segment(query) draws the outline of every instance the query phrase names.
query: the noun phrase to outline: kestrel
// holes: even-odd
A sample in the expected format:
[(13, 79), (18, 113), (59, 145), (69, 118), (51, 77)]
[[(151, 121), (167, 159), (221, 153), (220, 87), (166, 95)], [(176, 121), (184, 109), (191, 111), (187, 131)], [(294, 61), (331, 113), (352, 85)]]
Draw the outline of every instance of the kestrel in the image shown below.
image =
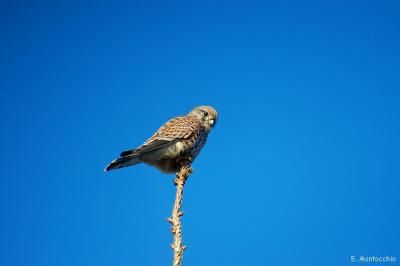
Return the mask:
[(179, 116), (172, 119), (159, 128), (157, 132), (138, 148), (122, 152), (119, 157), (113, 161), (106, 167), (105, 171), (116, 169), (138, 164), (143, 162), (153, 166), (166, 173), (176, 173), (181, 166), (182, 161), (191, 163), (196, 157), (206, 142), (210, 130), (215, 126), (217, 119), (217, 112), (212, 106), (200, 106), (195, 108), (185, 116)]

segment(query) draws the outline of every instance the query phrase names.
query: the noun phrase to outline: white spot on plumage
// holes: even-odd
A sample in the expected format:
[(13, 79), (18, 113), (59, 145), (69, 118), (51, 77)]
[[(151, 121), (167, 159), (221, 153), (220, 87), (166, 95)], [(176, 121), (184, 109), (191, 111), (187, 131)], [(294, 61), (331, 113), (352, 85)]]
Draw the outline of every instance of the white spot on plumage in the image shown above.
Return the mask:
[(179, 152), (180, 151), (184, 149), (184, 146), (182, 142), (180, 141), (176, 143), (176, 148)]

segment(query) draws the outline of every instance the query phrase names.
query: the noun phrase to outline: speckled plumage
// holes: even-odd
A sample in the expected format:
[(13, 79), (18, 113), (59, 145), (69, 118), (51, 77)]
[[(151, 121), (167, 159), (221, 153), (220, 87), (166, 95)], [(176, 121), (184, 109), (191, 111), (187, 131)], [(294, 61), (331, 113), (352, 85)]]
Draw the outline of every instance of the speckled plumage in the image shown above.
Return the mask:
[(156, 167), (162, 171), (168, 173), (178, 172), (180, 166), (180, 162), (189, 160), (191, 162), (195, 159), (206, 142), (208, 134), (215, 124), (217, 120), (217, 112), (212, 106), (200, 106), (193, 109), (188, 115), (176, 117), (170, 120), (158, 129), (158, 131), (139, 147), (135, 149), (122, 152), (119, 158), (110, 163), (104, 171), (108, 171), (137, 164), (143, 162)]

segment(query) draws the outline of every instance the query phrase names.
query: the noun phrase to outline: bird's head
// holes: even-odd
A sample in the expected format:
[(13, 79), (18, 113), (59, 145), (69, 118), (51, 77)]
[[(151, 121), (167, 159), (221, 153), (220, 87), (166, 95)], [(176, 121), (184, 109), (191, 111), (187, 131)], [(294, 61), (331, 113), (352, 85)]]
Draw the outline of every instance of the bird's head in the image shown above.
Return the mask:
[(215, 125), (217, 121), (217, 112), (213, 107), (209, 106), (200, 106), (195, 108), (188, 114), (194, 116), (201, 120), (204, 127), (206, 128), (207, 132), (211, 130)]

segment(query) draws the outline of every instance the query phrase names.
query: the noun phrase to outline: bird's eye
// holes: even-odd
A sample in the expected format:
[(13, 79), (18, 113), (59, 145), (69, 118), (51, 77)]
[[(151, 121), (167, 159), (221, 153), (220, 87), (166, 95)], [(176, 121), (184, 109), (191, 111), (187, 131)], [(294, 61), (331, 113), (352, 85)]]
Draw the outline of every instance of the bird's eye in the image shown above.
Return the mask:
[(208, 112), (204, 111), (204, 116), (208, 116)]

